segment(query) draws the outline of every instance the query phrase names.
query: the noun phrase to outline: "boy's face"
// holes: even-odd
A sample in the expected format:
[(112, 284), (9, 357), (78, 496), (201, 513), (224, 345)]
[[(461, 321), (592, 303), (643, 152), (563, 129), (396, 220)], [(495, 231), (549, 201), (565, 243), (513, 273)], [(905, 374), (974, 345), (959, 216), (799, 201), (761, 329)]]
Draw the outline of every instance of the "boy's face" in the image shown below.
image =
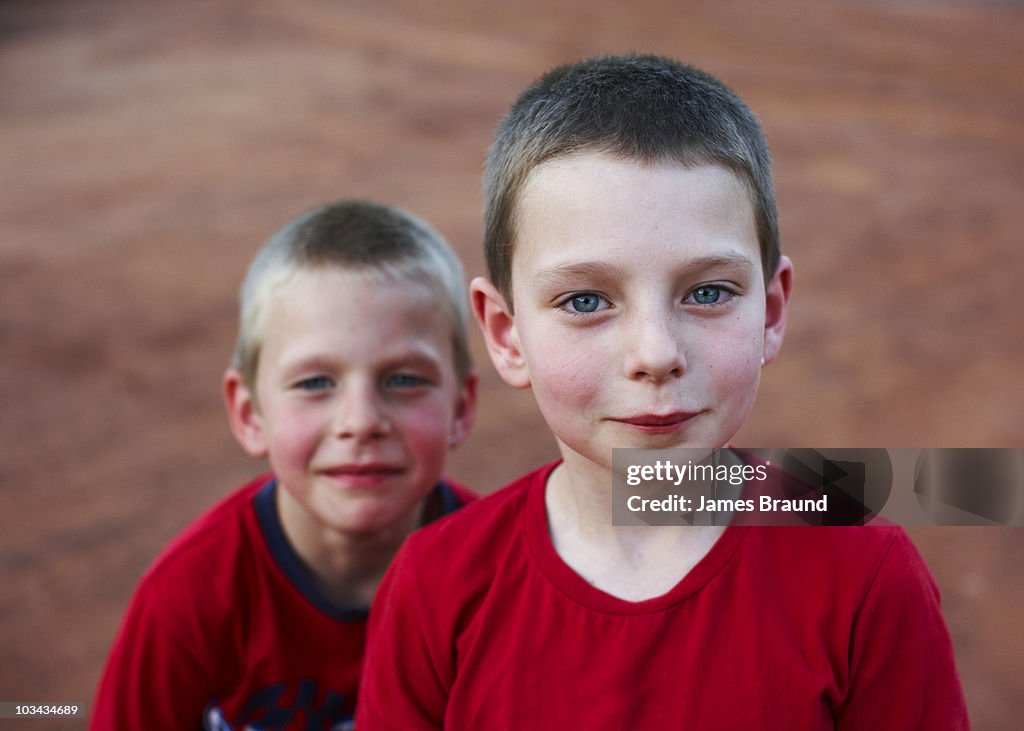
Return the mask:
[(610, 469), (612, 447), (716, 447), (725, 445), (742, 425), (754, 402), (763, 358), (773, 358), (781, 341), (791, 265), (785, 259), (766, 291), (752, 208), (748, 195), (735, 175), (718, 166), (647, 165), (588, 151), (545, 163), (532, 172), (520, 196), (512, 278), (515, 314), (488, 327), (484, 310), (497, 294), (484, 295), (474, 282), (474, 310), (482, 321), (492, 356), (508, 383), (532, 387), (542, 413), (558, 440), (567, 462), (579, 456)]
[(258, 398), (250, 410), (251, 441), (242, 443), (254, 454), (265, 451), (285, 493), (314, 520), (309, 524), (355, 535), (383, 531), (414, 519), (422, 500), (441, 475), (447, 450), (464, 439), (472, 419), (472, 376), (466, 384), (456, 382), (453, 358), (451, 319), (431, 288), (409, 281), (378, 282), (357, 273), (331, 270), (300, 273), (271, 296), (265, 321), (256, 387)]

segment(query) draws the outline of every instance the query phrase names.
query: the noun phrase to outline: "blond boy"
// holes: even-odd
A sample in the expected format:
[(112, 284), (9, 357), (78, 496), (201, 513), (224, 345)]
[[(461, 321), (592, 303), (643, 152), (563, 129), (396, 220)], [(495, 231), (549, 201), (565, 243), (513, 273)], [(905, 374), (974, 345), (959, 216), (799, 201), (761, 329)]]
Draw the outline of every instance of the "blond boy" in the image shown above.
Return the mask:
[(447, 451), (465, 440), (474, 418), (475, 384), (466, 342), (466, 309), (461, 265), (440, 236), (422, 221), (393, 208), (366, 202), (349, 202), (320, 207), (297, 217), (269, 239), (252, 264), (242, 289), (240, 331), (234, 361), (223, 378), (224, 395), (232, 432), (249, 455), (268, 458), (273, 473), (253, 480), (198, 519), (168, 546), (140, 582), (112, 651), (93, 710), (92, 729), (340, 729), (351, 725), (363, 651), (367, 610), (388, 563), (407, 533), (473, 499), (471, 494), (441, 477)]
[(963, 728), (967, 717), (933, 580), (901, 529), (612, 526), (612, 448), (726, 447), (751, 410), (764, 366), (776, 357), (783, 341), (793, 268), (779, 250), (769, 158), (759, 125), (742, 101), (713, 77), (674, 61), (647, 55), (586, 60), (550, 71), (521, 95), (499, 128), (486, 171), (486, 248), (489, 277), (471, 283), (472, 305), (498, 373), (514, 388), (531, 388), (562, 453), (559, 461), (540, 468), (446, 522), (413, 536), (399, 554), (375, 601), (358, 729), (708, 729)]

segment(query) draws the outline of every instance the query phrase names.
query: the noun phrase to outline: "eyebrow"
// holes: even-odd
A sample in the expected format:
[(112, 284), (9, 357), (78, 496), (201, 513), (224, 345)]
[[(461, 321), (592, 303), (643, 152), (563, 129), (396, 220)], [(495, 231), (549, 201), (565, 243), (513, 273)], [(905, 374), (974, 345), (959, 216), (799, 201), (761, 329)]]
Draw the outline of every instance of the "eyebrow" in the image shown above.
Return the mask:
[(745, 274), (752, 271), (754, 265), (748, 256), (738, 253), (725, 253), (727, 254), (714, 255), (687, 260), (681, 270), (690, 273), (697, 273), (716, 268), (740, 268)]
[[(566, 280), (583, 279), (589, 281), (598, 281), (617, 278), (621, 274), (617, 266), (601, 261), (592, 261), (557, 264), (541, 270), (535, 274), (535, 278), (542, 286), (548, 284), (560, 284)], [(718, 268), (738, 268), (745, 274), (749, 274), (754, 267), (748, 256), (738, 253), (726, 253), (687, 259), (682, 262), (679, 272), (691, 275)]]
[[(443, 368), (433, 351), (416, 348), (411, 348), (381, 355), (375, 366), (381, 370), (387, 370), (404, 367), (411, 367), (437, 371)], [(331, 370), (348, 367), (348, 362), (329, 353), (314, 351), (289, 357), (282, 362), (280, 372), (288, 378), (307, 370)]]
[(559, 284), (567, 280), (585, 279), (589, 281), (594, 280), (614, 279), (618, 274), (618, 268), (605, 262), (593, 261), (595, 262), (578, 262), (558, 264), (541, 270), (535, 274), (535, 279), (543, 285), (548, 284)]

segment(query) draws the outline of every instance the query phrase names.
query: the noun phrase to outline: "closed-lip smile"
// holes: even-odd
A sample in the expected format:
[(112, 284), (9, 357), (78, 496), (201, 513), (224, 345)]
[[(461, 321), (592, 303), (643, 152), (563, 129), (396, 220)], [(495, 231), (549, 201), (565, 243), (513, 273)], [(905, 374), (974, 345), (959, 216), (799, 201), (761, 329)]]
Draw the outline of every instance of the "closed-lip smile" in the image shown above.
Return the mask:
[(405, 470), (398, 466), (381, 463), (367, 463), (363, 464), (343, 464), (323, 469), (319, 471), (327, 477), (341, 480), (351, 484), (366, 486), (371, 486), (391, 477), (401, 474)]
[(692, 412), (679, 411), (663, 414), (640, 414), (628, 417), (614, 418), (612, 420), (635, 427), (644, 431), (655, 432), (671, 431), (680, 428), (701, 412)]

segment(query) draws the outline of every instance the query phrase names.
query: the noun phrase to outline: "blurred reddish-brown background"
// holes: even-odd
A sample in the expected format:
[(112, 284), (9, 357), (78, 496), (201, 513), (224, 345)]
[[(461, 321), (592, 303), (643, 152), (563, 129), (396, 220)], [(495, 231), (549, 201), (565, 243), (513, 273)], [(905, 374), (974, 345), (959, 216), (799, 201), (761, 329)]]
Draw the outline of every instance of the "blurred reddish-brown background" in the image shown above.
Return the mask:
[[(747, 446), (830, 447), (1022, 446), (1024, 338), (1020, 323), (1024, 271), (1021, 200), (1024, 189), (1024, 6), (998, 2), (708, 2), (587, 0), (499, 2), (326, 2), (7, 0), (0, 3), (0, 489), (0, 700), (88, 702), (131, 588), (160, 547), (198, 512), (262, 467), (244, 458), (228, 433), (219, 399), (219, 378), (234, 341), (236, 290), (248, 259), (266, 236), (291, 216), (317, 203), (350, 195), (392, 201), (432, 220), (463, 256), (469, 275), (481, 273), (479, 181), (483, 155), (499, 116), (523, 85), (554, 64), (597, 53), (640, 49), (681, 57), (723, 77), (759, 112), (774, 152), (784, 247), (798, 268), (791, 324), (782, 358), (768, 369), (759, 402), (736, 442)], [(998, 528), (930, 528), (911, 531), (940, 584), (975, 728), (1014, 729), (1024, 711), (1024, 532)], [(474, 332), (474, 347), (483, 375), (482, 414), (474, 438), (451, 459), (451, 474), (487, 492), (555, 453), (529, 397), (500, 385)], [(4, 721), (11, 727), (64, 728), (82, 723)]]

